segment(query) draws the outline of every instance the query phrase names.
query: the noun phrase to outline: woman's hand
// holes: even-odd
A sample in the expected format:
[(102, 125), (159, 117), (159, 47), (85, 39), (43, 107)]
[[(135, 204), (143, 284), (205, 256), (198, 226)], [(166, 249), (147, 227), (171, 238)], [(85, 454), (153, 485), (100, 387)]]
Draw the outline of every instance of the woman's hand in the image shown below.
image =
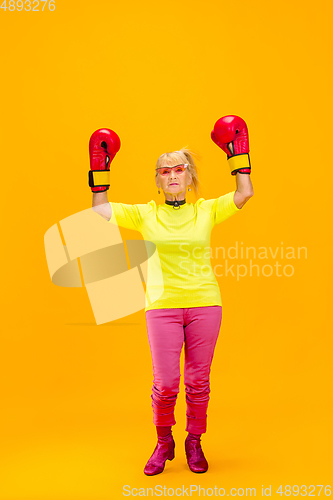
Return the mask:
[(110, 184), (110, 164), (116, 154), (119, 150), (121, 144), (118, 135), (113, 131), (109, 129), (98, 129), (91, 135), (89, 143), (90, 166), (89, 177), (89, 185), (93, 193), (103, 192), (108, 191)]
[(235, 115), (229, 115), (221, 118), (215, 123), (213, 131), (211, 133), (211, 138), (228, 156), (228, 161), (232, 175), (234, 175), (238, 172), (250, 174), (251, 172), (251, 168), (249, 156), (249, 142), (247, 125), (243, 119)]
[(233, 200), (236, 206), (240, 209), (253, 195), (253, 186), (250, 178), (251, 168), (249, 153), (249, 142), (247, 125), (243, 119), (235, 115), (229, 115), (221, 118), (214, 124), (214, 129), (211, 133), (211, 139), (228, 155), (228, 161), (232, 175), (236, 175), (236, 183), (237, 187), (234, 196)]
[(93, 210), (107, 220), (111, 220), (112, 209), (108, 199), (107, 190), (109, 189), (110, 183), (109, 177), (110, 175), (110, 164), (116, 154), (119, 150), (121, 144), (118, 135), (113, 131), (109, 129), (98, 129), (91, 135), (89, 143), (90, 166), (89, 177), (89, 185), (93, 193), (93, 199), (92, 204)]

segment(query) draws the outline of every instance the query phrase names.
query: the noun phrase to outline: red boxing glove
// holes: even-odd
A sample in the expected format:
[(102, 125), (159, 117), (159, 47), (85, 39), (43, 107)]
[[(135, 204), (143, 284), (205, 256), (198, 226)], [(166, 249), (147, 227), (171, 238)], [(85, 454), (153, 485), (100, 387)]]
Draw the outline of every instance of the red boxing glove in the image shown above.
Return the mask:
[(215, 123), (213, 131), (211, 133), (211, 138), (228, 156), (228, 160), (232, 175), (235, 175), (237, 172), (247, 174), (251, 174), (251, 167), (249, 155), (249, 142), (247, 125), (243, 119), (234, 115), (229, 115), (221, 118)]
[(119, 150), (121, 144), (120, 139), (116, 133), (109, 129), (98, 129), (91, 135), (89, 143), (90, 166), (89, 177), (89, 185), (91, 188), (92, 192), (99, 192), (108, 191), (110, 184), (110, 164), (116, 154)]

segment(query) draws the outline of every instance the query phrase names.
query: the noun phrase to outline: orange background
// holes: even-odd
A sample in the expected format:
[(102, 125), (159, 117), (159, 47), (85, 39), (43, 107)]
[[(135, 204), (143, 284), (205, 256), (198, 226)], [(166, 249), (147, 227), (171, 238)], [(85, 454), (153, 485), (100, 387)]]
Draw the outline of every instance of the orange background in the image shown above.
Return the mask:
[[(174, 488), (193, 484), (205, 487), (255, 487), (261, 497), (261, 486), (272, 486), (272, 497), (279, 485), (326, 485), (332, 483), (332, 397), (331, 244), (331, 154), (332, 76), (332, 7), (329, 1), (310, 2), (212, 1), (125, 2), (57, 0), (55, 12), (0, 12), (2, 57), (1, 100), (2, 228), (2, 331), (1, 335), (0, 500), (19, 499), (98, 500), (123, 498), (123, 485), (146, 488), (158, 484)], [(123, 144), (111, 166), (112, 178), (109, 201), (129, 203), (164, 202), (153, 181), (156, 158), (164, 152), (187, 146), (200, 153), (199, 171), (205, 199), (215, 198), (236, 188), (224, 154), (210, 139), (210, 132), (217, 118), (234, 113), (246, 120), (249, 130), (254, 196), (239, 213), (213, 229), (211, 247), (238, 245), (260, 247), (307, 247), (307, 258), (279, 262), (294, 265), (293, 277), (218, 277), (223, 303), (222, 328), (213, 360), (207, 432), (201, 440), (211, 469), (204, 475), (191, 474), (185, 460), (185, 397), (182, 379), (176, 410), (176, 457), (161, 475), (148, 479), (142, 471), (157, 442), (151, 407), (152, 366), (143, 310), (118, 321), (96, 326), (85, 289), (58, 288), (50, 282), (42, 238), (49, 227), (68, 216), (91, 206), (92, 195), (86, 181), (89, 167), (88, 140), (95, 128), (110, 127), (118, 133)], [(122, 230), (123, 238), (141, 237), (138, 233)], [(279, 258), (255, 263), (273, 265)], [(193, 191), (187, 195), (187, 201), (195, 202)]]

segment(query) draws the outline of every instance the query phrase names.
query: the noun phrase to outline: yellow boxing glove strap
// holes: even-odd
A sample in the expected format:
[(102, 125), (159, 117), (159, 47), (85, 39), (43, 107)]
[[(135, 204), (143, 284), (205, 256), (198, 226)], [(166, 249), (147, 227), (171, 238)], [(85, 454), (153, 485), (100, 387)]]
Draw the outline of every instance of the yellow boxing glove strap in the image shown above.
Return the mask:
[(90, 187), (109, 186), (110, 184), (110, 171), (106, 170), (106, 171), (93, 170), (95, 171), (90, 170), (89, 173), (89, 185)]
[(228, 160), (231, 172), (232, 172), (241, 168), (251, 168), (250, 162), (249, 155), (247, 152), (246, 154), (242, 154), (230, 157)]

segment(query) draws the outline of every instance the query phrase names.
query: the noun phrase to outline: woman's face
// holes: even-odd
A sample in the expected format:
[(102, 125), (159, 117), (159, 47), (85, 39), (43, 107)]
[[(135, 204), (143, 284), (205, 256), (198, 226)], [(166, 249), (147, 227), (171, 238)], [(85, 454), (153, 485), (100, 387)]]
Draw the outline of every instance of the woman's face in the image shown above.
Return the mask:
[[(177, 169), (171, 169), (167, 175), (161, 175), (162, 170), (160, 168), (157, 170), (158, 174), (155, 178), (155, 181), (158, 188), (162, 189), (167, 200), (173, 201), (176, 200), (181, 200), (185, 198), (186, 191), (187, 187), (191, 184), (192, 180), (192, 176), (188, 171), (186, 167), (184, 172), (177, 172)], [(163, 162), (160, 167), (172, 167), (184, 164), (179, 160), (177, 161), (169, 162)]]

